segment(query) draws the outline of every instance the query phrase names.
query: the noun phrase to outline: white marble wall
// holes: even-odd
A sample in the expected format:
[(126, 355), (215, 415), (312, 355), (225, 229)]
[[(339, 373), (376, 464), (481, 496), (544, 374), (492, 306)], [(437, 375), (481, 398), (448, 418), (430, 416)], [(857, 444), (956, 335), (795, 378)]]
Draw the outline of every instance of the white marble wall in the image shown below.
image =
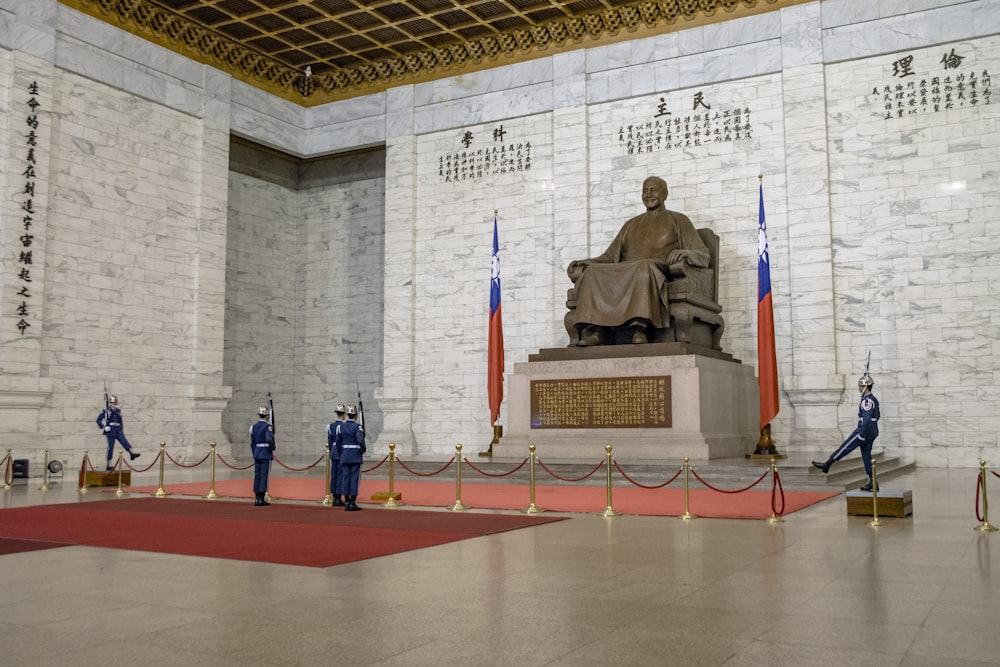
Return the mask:
[[(507, 368), (539, 347), (562, 346), (567, 261), (600, 251), (622, 220), (638, 210), (638, 185), (650, 172), (666, 177), (672, 190), (669, 204), (722, 236), (721, 298), (727, 322), (725, 350), (754, 364), (757, 173), (763, 174), (772, 255), (782, 401), (774, 438), (789, 454), (828, 450), (850, 425), (854, 408), (853, 382), (869, 349), (883, 407), (882, 446), (925, 465), (971, 466), (997, 452), (998, 363), (994, 322), (1000, 315), (990, 285), (996, 267), (998, 150), (995, 103), (886, 120), (873, 113), (872, 84), (893, 80), (892, 64), (906, 56), (928, 74), (953, 47), (970, 71), (997, 73), (1000, 0), (879, 1), (827, 0), (645, 39), (577, 51), (304, 110), (49, 0), (0, 0), (0, 99), (3, 103), (2, 183), (8, 195), (19, 186), (17, 85), (28, 75), (52, 80), (44, 259), (43, 335), (24, 340), (11, 336), (12, 259), (2, 257), (3, 297), (0, 404), (41, 445), (76, 448), (98, 444), (89, 426), (105, 374), (124, 397), (135, 439), (195, 441), (212, 430), (200, 427), (234, 387), (225, 432), (237, 442), (269, 382), (301, 423), (300, 452), (315, 451), (312, 431), (328, 419), (325, 404), (341, 398), (337, 377), (381, 362), (382, 373), (370, 386), (386, 422), (379, 443), (400, 442), (408, 455), (450, 453), (457, 441), (474, 451), (489, 442), (485, 371), (489, 252), (494, 208), (499, 217)], [(302, 194), (227, 172), (225, 136), (231, 133), (302, 158), (385, 145), (386, 174)], [(617, 130), (630, 119), (647, 118), (661, 96), (675, 116), (700, 91), (715, 108), (750, 106), (754, 131), (751, 139), (630, 154), (617, 141)], [(532, 143), (531, 169), (454, 181), (441, 178), (440, 157), (460, 151), (467, 130), (478, 150), (501, 125), (507, 142)], [(383, 340), (367, 350), (342, 330), (338, 247), (346, 229), (361, 258), (347, 277), (366, 332)], [(8, 198), (0, 223), (5, 244), (12, 242), (18, 220)]]
[(357, 403), (360, 391), (366, 432), (373, 441), (382, 431), (382, 412), (372, 393), (382, 385), (383, 351), (383, 278), (384, 234), (383, 230), (385, 187), (383, 178), (368, 179), (309, 189), (299, 193), (301, 214), (297, 224), (298, 265), (296, 278), (295, 381), (296, 420), (302, 432), (293, 432), (292, 440), (303, 454), (313, 454), (326, 448), (325, 425), (334, 420), (333, 405)]
[[(883, 398), (883, 442), (928, 465), (965, 465), (997, 447), (999, 392), (996, 381), (1000, 360), (996, 343), (997, 300), (992, 286), (1000, 276), (1000, 242), (998, 180), (1000, 176), (1000, 103), (988, 82), (1000, 69), (1000, 37), (957, 41), (831, 65), (827, 70), (831, 147), (830, 178), (840, 372), (857, 375), (865, 350), (872, 350), (872, 364)], [(912, 76), (895, 76), (900, 58), (911, 58)], [(947, 70), (941, 60), (953, 53), (963, 59), (957, 68)], [(973, 106), (971, 77), (979, 79), (979, 102)], [(887, 116), (883, 90), (890, 86), (893, 110)], [(941, 81), (941, 103), (930, 89), (935, 79)], [(902, 88), (904, 115), (898, 116), (897, 86)], [(948, 79), (953, 89), (950, 109), (946, 109)], [(964, 100), (958, 83), (964, 78)], [(919, 94), (925, 81), (930, 92)], [(911, 84), (917, 96), (908, 98)]]

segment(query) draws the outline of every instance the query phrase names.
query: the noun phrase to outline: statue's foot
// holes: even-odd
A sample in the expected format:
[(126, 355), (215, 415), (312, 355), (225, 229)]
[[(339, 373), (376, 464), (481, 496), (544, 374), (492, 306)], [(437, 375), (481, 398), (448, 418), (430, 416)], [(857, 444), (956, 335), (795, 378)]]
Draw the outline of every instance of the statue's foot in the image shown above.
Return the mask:
[(632, 344), (644, 344), (648, 342), (648, 338), (646, 332), (640, 329), (634, 332), (631, 340)]
[(582, 332), (578, 345), (581, 346), (596, 346), (601, 344), (601, 337), (599, 332), (595, 329), (587, 329)]

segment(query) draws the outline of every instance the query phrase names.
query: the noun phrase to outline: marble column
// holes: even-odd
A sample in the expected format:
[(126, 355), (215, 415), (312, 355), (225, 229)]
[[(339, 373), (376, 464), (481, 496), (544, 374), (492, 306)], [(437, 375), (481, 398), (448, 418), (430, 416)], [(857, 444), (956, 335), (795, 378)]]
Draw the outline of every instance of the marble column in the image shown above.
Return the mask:
[(387, 115), (384, 272), (383, 386), (375, 389), (374, 396), (383, 415), (383, 427), (374, 446), (376, 453), (387, 453), (389, 444), (394, 442), (396, 455), (417, 456), (418, 448), (413, 429), (414, 406), (417, 398), (414, 379), (415, 365), (414, 311), (416, 300), (414, 280), (415, 270), (415, 236), (417, 178), (416, 137), (412, 134), (413, 120), (413, 87), (407, 86), (387, 91), (387, 108), (396, 110)]
[(781, 10), (782, 50), (782, 81), (785, 130), (788, 231), (789, 286), (792, 348), (790, 375), (787, 364), (782, 370), (782, 388), (793, 409), (793, 428), (788, 445), (798, 451), (821, 448), (839, 438), (837, 407), (842, 397), (843, 378), (837, 374), (832, 245), (824, 66), (822, 60), (821, 21), (819, 2)]
[(589, 216), (590, 196), (588, 131), (589, 120), (586, 102), (586, 59), (583, 50), (553, 56), (554, 62), (553, 99), (552, 127), (553, 143), (552, 191), (559, 194), (553, 198), (553, 299), (555, 310), (551, 318), (554, 329), (554, 339), (564, 345), (568, 344), (568, 336), (563, 325), (567, 292), (572, 285), (565, 271), (571, 261), (591, 256)]
[(192, 362), (191, 393), (191, 421), (190, 442), (184, 443), (192, 452), (202, 452), (214, 440), (221, 455), (229, 455), (231, 446), (222, 428), (222, 416), (232, 395), (232, 387), (223, 385), (223, 370), (225, 307), (226, 240), (228, 216), (229, 117), (231, 102), (231, 77), (211, 68), (205, 68), (205, 87), (202, 141), (202, 168), (197, 197), (197, 238), (192, 259), (195, 269), (196, 288), (194, 295), (191, 347)]

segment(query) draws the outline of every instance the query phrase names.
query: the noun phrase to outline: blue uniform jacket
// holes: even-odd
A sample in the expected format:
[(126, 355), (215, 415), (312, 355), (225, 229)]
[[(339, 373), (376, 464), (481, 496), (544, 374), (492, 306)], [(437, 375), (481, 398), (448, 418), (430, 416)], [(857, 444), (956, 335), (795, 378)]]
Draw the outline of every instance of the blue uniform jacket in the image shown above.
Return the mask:
[(871, 442), (879, 435), (878, 426), (878, 419), (880, 418), (879, 403), (876, 397), (873, 394), (869, 393), (862, 396), (859, 403), (858, 420), (857, 432), (860, 439), (866, 441)]
[(96, 420), (97, 426), (103, 430), (106, 426), (110, 426), (112, 430), (123, 427), (123, 419), (121, 409), (115, 406), (110, 406), (100, 412)]
[(269, 460), (274, 458), (272, 453), (275, 448), (275, 443), (272, 427), (264, 420), (260, 420), (250, 427), (251, 447), (254, 460)]
[(338, 419), (328, 425), (327, 429), (328, 443), (328, 447), (330, 451), (331, 460), (339, 460), (340, 456), (340, 452), (335, 445), (338, 428), (344, 423), (343, 420)]
[(340, 460), (341, 464), (359, 464), (363, 462), (363, 454), (366, 450), (364, 432), (356, 422), (349, 420), (340, 424), (340, 428), (336, 436), (336, 447), (340, 452)]

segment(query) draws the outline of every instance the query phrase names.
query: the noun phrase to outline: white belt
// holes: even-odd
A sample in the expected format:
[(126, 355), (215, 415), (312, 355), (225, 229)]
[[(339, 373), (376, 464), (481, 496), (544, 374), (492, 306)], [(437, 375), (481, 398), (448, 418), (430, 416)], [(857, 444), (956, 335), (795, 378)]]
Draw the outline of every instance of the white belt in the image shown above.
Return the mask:
[(346, 445), (342, 446), (342, 449), (358, 449), (362, 448), (358, 445)]
[(270, 444), (268, 443), (259, 443), (254, 446), (258, 447), (270, 447)]

